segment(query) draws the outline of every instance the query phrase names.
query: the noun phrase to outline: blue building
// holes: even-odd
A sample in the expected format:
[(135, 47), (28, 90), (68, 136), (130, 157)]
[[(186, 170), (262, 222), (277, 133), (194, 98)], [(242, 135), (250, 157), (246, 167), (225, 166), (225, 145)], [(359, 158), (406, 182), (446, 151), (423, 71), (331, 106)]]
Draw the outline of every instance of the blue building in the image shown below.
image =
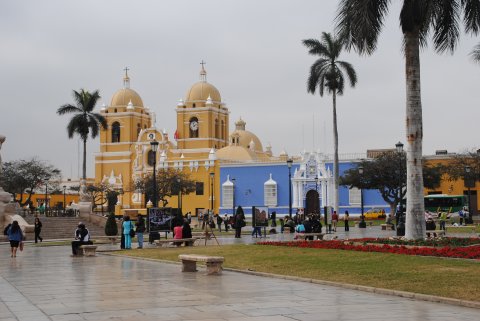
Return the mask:
[[(287, 164), (287, 154), (282, 154), (278, 159), (267, 161), (229, 162), (221, 163), (220, 169), (221, 196), (219, 214), (232, 214), (235, 206), (242, 206), (246, 215), (251, 215), (252, 206), (268, 206), (270, 213), (274, 211), (281, 216), (289, 214), (290, 187), (292, 191), (291, 201), (292, 205), (292, 212), (323, 213), (323, 207), (328, 206), (333, 207), (333, 163), (320, 153), (303, 152), (301, 156), (292, 158), (291, 169)], [(341, 215), (347, 209), (352, 216), (358, 216), (361, 212), (361, 191), (355, 188), (349, 189), (343, 185), (339, 187), (339, 210)], [(382, 208), (388, 213), (389, 207), (377, 190), (363, 190), (364, 211), (373, 208)], [(356, 166), (358, 159), (342, 159), (339, 166), (340, 176), (347, 170)], [(291, 177), (291, 183), (289, 179), (289, 172)]]

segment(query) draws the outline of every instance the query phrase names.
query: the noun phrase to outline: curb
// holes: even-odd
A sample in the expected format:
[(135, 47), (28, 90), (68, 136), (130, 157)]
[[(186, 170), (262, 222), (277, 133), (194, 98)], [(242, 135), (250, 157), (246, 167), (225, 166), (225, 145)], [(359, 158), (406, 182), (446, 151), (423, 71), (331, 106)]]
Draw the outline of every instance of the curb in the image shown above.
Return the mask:
[[(225, 268), (224, 266), (223, 270), (233, 272), (263, 277), (265, 277), (310, 283), (321, 285), (331, 286), (360, 291), (385, 295), (397, 296), (399, 297), (424, 301), (430, 302), (441, 303), (465, 307), (471, 308), (480, 309), (480, 302), (463, 300), (437, 296), (411, 292), (380, 288), (330, 281), (306, 278), (291, 276), (274, 274), (270, 273), (236, 269), (232, 268)], [(179, 265), (181, 264), (180, 262), (137, 257), (105, 252), (101, 252), (101, 255), (105, 255), (123, 257), (148, 261)]]

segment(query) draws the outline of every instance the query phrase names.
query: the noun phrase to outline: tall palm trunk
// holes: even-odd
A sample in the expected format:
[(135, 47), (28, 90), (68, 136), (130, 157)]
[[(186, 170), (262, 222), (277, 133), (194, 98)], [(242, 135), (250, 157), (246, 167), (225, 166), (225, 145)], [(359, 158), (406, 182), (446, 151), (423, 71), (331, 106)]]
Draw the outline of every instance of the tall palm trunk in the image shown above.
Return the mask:
[(87, 141), (85, 138), (83, 141), (83, 158), (82, 173), (82, 177), (80, 180), (80, 192), (79, 194), (81, 203), (82, 202), (88, 202), (89, 200), (87, 193), (86, 178), (86, 145)]
[(419, 46), (419, 35), (418, 31), (404, 32), (405, 42), (406, 76), (406, 136), (408, 144), (407, 153), (407, 191), (406, 226), (405, 235), (407, 239), (420, 239), (424, 237), (425, 229), (423, 186), (422, 163), (422, 141), (423, 137), (421, 95), (420, 86), (420, 69)]
[(85, 138), (83, 141), (83, 158), (82, 175), (82, 179), (85, 180), (86, 180), (86, 151), (87, 141)]
[(336, 101), (336, 90), (333, 90), (332, 98), (333, 102), (333, 120), (334, 142), (334, 162), (333, 166), (334, 178), (334, 209), (338, 214), (339, 198), (339, 171), (338, 148), (338, 133), (337, 124)]

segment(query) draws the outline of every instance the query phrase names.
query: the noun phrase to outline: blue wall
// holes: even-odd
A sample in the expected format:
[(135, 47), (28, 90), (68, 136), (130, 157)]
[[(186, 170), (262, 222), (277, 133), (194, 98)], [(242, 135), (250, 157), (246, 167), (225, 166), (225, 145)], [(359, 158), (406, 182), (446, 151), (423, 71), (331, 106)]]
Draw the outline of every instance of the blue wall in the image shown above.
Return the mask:
[[(251, 206), (264, 206), (264, 184), (270, 177), (270, 172), (272, 175), (272, 179), (277, 182), (277, 208), (270, 207), (270, 211), (276, 211), (278, 216), (288, 214), (289, 208), (289, 184), (288, 177), (289, 171), (286, 163), (270, 164), (265, 164), (259, 163), (256, 164), (223, 165), (220, 169), (220, 184), (224, 184), (229, 174), (230, 180), (235, 177), (235, 205), (243, 207), (245, 214), (251, 214)], [(382, 207), (389, 213), (389, 206), (382, 198), (380, 194), (377, 190), (364, 190), (364, 212), (373, 207)], [(349, 192), (347, 187), (340, 186), (339, 193), (339, 210), (341, 214), (347, 209), (351, 215), (360, 215), (360, 206), (350, 206), (349, 201)], [(356, 166), (354, 162), (342, 162), (339, 169), (341, 177), (346, 170)], [(233, 209), (220, 207), (220, 214), (231, 214)], [(299, 168), (300, 164), (293, 164), (291, 170), (292, 178), (296, 169)], [(333, 163), (327, 163), (325, 166), (333, 172)], [(223, 204), (223, 193), (221, 195), (221, 204)], [(295, 207), (292, 212), (295, 213)]]

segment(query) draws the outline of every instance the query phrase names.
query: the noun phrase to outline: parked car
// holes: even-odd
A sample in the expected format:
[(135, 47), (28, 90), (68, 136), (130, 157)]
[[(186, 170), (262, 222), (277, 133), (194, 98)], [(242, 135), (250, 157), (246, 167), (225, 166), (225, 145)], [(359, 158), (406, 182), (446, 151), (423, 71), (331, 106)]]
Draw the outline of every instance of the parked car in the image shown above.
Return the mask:
[(381, 208), (372, 208), (365, 212), (364, 215), (365, 219), (379, 219), (386, 218), (385, 210)]

